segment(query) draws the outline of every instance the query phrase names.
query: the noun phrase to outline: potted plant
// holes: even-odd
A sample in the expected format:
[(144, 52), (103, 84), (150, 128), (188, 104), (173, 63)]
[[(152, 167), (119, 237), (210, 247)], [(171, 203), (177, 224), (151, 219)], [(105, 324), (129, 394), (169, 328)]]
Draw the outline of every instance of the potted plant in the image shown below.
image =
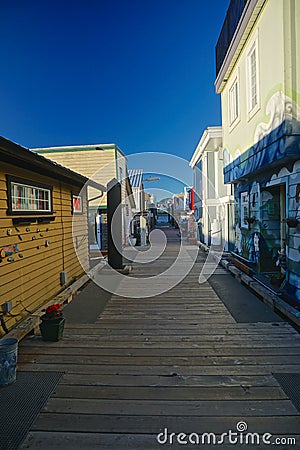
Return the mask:
[(273, 273), (268, 275), (267, 277), (269, 280), (271, 285), (275, 288), (280, 288), (285, 278), (284, 274), (283, 274), (280, 272), (276, 273)]
[(60, 340), (63, 334), (65, 319), (61, 310), (61, 304), (53, 304), (46, 308), (45, 313), (41, 317), (40, 329), (42, 337), (44, 341), (56, 341)]

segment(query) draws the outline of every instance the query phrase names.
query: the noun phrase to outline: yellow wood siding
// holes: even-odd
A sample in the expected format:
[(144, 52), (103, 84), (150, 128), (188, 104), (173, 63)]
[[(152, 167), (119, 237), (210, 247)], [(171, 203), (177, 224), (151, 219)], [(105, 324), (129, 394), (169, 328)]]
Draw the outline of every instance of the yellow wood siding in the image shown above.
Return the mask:
[[(106, 186), (108, 182), (114, 178), (120, 181), (121, 174), (119, 169), (122, 169), (122, 182), (121, 187), (122, 209), (122, 226), (123, 244), (126, 245), (126, 235), (130, 218), (126, 216), (126, 208), (125, 204), (128, 203), (125, 177), (127, 173), (127, 159), (117, 147), (116, 148), (100, 150), (96, 149), (90, 150), (74, 148), (74, 149), (69, 148), (53, 149), (42, 149), (36, 150), (46, 157), (87, 177), (101, 184)], [(107, 208), (107, 194), (105, 193), (99, 199), (99, 191), (90, 187), (88, 189), (88, 198), (93, 200), (89, 202), (89, 208), (95, 210), (99, 207), (103, 209)], [(107, 225), (103, 223), (102, 232), (103, 230), (102, 246), (103, 251), (107, 249)]]
[[(116, 174), (115, 149), (96, 150), (68, 151), (57, 152), (59, 151), (43, 153), (43, 151), (39, 152), (44, 156), (64, 166), (89, 178), (92, 178), (94, 181), (106, 186), (110, 180), (119, 176)], [(99, 206), (106, 207), (107, 203), (106, 194), (104, 194), (102, 198), (94, 201), (89, 204), (93, 207)], [(99, 196), (99, 191), (89, 188), (89, 198), (93, 198)]]
[[(39, 175), (33, 172), (14, 167), (13, 165), (1, 163), (0, 174), (0, 248), (17, 243), (20, 251), (10, 256), (15, 260), (10, 262), (7, 257), (1, 259), (0, 266), (0, 314), (2, 304), (7, 301), (12, 301), (13, 307), (11, 312), (4, 315), (5, 323), (9, 329), (27, 315), (33, 312), (63, 289), (60, 283), (60, 271), (66, 271), (69, 281), (82, 275), (84, 271), (78, 259), (74, 248), (72, 232), (76, 235), (87, 235), (87, 221), (86, 198), (83, 198), (84, 215), (76, 215), (76, 224), (72, 230), (72, 209), (71, 192), (78, 193), (79, 189), (62, 183), (49, 177)], [(53, 186), (53, 206), (55, 221), (43, 224), (33, 223), (29, 225), (13, 225), (12, 218), (17, 216), (7, 215), (7, 196), (6, 175), (15, 176), (29, 180), (35, 183), (41, 183)], [(88, 243), (86, 238), (85, 245), (80, 246), (77, 251), (80, 259), (84, 266), (88, 267)], [(33, 211), (30, 217), (37, 217)], [(50, 242), (49, 246), (45, 246), (46, 240)], [(0, 334), (4, 334), (2, 328)]]

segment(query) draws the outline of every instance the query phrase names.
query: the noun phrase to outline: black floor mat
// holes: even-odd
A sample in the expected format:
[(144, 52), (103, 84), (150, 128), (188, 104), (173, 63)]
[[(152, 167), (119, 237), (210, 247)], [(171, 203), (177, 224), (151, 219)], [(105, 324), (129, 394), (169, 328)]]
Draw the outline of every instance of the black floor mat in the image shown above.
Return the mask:
[(16, 382), (8, 386), (0, 387), (0, 420), (1, 424), (0, 429), (0, 450), (16, 450), (25, 438), (30, 430), (33, 423), (41, 410), (54, 390), (63, 374), (62, 372), (17, 372), (17, 377)]
[(300, 374), (294, 373), (280, 373), (276, 374), (276, 373), (272, 375), (278, 382), (286, 394), (299, 412), (300, 414)]
[(257, 296), (252, 293), (229, 273), (226, 275), (212, 275), (208, 281), (224, 304), (237, 323), (252, 323), (263, 322), (265, 323), (280, 322), (284, 320), (268, 306), (261, 301)]
[(64, 316), (68, 323), (95, 323), (100, 315), (104, 309), (106, 304), (111, 297), (111, 293), (106, 291), (93, 282), (92, 281), (82, 288), (82, 289), (75, 297), (64, 309)]

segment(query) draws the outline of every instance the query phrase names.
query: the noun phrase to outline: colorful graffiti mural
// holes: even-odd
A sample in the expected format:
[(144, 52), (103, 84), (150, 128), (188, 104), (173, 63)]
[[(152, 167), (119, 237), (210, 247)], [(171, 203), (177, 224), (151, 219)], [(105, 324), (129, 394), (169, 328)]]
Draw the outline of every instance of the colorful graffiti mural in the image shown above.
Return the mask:
[[(235, 190), (236, 221), (235, 230), (235, 253), (247, 260), (250, 266), (259, 274), (264, 274), (273, 281), (277, 280), (284, 289), (300, 303), (300, 159), (290, 168), (282, 167), (275, 173), (262, 175), (256, 181), (240, 184)], [(248, 222), (242, 219), (242, 202), (245, 198), (245, 191), (248, 195)]]

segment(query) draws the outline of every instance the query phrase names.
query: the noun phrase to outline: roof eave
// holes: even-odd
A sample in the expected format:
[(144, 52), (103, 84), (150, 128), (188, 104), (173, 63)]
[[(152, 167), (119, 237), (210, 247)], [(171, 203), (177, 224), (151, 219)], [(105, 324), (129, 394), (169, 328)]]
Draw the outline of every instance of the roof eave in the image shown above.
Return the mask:
[[(54, 175), (60, 179), (73, 185), (82, 186), (91, 181), (91, 180), (80, 174), (64, 167), (31, 150), (0, 136), (0, 158), (6, 162), (46, 176), (52, 176)], [(102, 191), (106, 191), (106, 187), (96, 182), (92, 181), (93, 186)]]
[(222, 140), (222, 127), (220, 126), (211, 126), (213, 127), (208, 127), (203, 133), (197, 146), (189, 164), (193, 169), (200, 159), (202, 155), (206, 149), (210, 141), (214, 139), (218, 139)]
[(216, 77), (215, 84), (216, 93), (220, 94), (226, 84), (229, 77), (253, 27), (257, 17), (260, 13), (267, 0), (250, 0), (246, 5), (240, 20), (234, 34), (224, 59), (220, 69)]

